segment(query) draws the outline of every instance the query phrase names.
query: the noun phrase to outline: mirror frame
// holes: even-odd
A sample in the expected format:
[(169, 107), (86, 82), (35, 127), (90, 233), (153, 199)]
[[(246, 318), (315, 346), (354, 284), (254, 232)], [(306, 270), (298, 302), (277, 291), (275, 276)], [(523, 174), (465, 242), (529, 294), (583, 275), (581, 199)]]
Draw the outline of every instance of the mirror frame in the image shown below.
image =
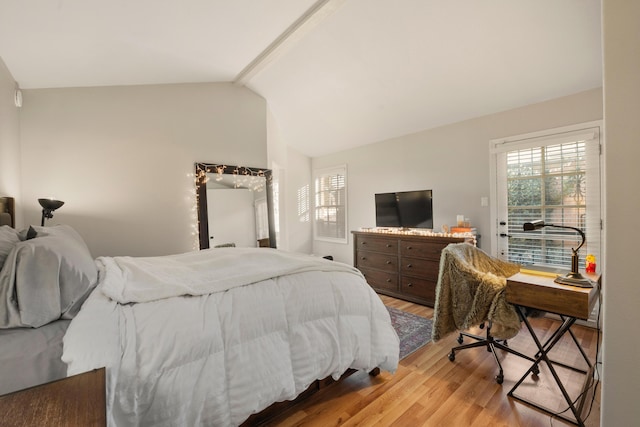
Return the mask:
[(206, 183), (207, 183), (207, 173), (219, 173), (231, 175), (240, 175), (265, 176), (268, 219), (269, 237), (269, 245), (272, 249), (277, 247), (276, 240), (275, 225), (273, 205), (273, 194), (272, 171), (268, 169), (200, 162), (195, 162), (196, 205), (198, 220), (199, 244), (200, 249), (206, 249), (210, 248), (209, 235), (208, 215)]

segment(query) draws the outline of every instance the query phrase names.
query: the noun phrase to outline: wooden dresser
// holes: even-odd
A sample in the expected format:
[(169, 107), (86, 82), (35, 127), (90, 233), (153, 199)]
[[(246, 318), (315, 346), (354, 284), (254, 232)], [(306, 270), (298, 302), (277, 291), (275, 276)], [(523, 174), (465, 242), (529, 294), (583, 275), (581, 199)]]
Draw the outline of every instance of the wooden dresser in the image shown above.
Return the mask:
[(438, 276), (440, 256), (442, 249), (451, 243), (473, 242), (473, 238), (402, 234), (359, 231), (353, 231), (354, 239), (354, 266), (362, 272), (368, 282), (376, 292), (433, 307), (435, 300), (435, 292)]

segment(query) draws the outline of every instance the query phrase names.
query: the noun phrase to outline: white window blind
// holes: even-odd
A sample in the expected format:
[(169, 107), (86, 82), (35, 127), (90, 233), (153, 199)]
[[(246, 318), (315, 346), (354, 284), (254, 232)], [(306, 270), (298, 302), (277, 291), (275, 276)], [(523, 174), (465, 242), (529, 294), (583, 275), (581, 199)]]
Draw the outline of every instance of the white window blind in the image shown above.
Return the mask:
[(556, 270), (569, 270), (571, 263), (571, 250), (581, 243), (581, 236), (575, 230), (546, 227), (535, 231), (523, 232), (523, 223), (540, 219), (546, 223), (579, 228), (586, 233), (586, 243), (580, 250), (579, 268), (583, 269), (585, 256), (592, 253), (601, 261), (601, 252), (600, 139), (599, 127), (588, 128), (557, 130), (544, 134), (493, 142), (493, 152), (495, 157), (497, 216), (496, 221), (498, 225), (497, 241), (498, 255), (504, 259), (534, 268), (548, 268)]
[(346, 198), (347, 192), (346, 165), (337, 167), (315, 171), (315, 211), (314, 224), (315, 238), (319, 240), (325, 240), (343, 243), (347, 243), (347, 228), (346, 224), (347, 214), (347, 207)]

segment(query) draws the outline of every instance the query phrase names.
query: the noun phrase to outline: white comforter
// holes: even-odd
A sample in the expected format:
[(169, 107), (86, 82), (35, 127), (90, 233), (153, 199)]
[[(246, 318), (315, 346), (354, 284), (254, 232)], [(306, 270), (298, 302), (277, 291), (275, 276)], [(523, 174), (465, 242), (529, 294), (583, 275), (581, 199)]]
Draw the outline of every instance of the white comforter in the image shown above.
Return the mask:
[(399, 343), (386, 309), (356, 269), (345, 265), (307, 256), (291, 255), (271, 249), (217, 249), (185, 255), (151, 258), (99, 258), (100, 282), (70, 326), (65, 337), (63, 359), (68, 365), (68, 376), (103, 366), (107, 367), (107, 411), (109, 424), (118, 426), (141, 425), (180, 425), (235, 426), (274, 402), (293, 399), (314, 381), (331, 375), (336, 378), (349, 368), (368, 370), (378, 367), (393, 372), (397, 368)]

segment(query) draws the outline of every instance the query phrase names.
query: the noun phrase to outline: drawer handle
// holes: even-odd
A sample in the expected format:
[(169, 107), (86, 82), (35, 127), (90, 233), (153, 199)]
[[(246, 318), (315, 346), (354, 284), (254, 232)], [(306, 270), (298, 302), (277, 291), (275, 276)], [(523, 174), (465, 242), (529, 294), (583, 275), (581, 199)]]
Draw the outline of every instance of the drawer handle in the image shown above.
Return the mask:
[(411, 268), (412, 266), (412, 264), (407, 264), (407, 268)]
[(386, 263), (388, 265), (392, 263), (391, 261), (387, 260)]
[(387, 249), (388, 248), (392, 247), (392, 245), (390, 244), (386, 244)]
[(360, 243), (363, 245), (367, 245), (365, 244), (368, 242), (364, 241)]
[(364, 260), (362, 261), (366, 260), (366, 257), (362, 256), (364, 257), (361, 257), (361, 260)]
[(386, 282), (389, 283), (391, 282), (391, 279), (387, 278), (389, 279), (386, 279)]
[(413, 283), (410, 282), (406, 285), (409, 287), (413, 287)]
[(407, 250), (411, 250), (412, 248), (412, 246), (408, 246), (407, 249)]

